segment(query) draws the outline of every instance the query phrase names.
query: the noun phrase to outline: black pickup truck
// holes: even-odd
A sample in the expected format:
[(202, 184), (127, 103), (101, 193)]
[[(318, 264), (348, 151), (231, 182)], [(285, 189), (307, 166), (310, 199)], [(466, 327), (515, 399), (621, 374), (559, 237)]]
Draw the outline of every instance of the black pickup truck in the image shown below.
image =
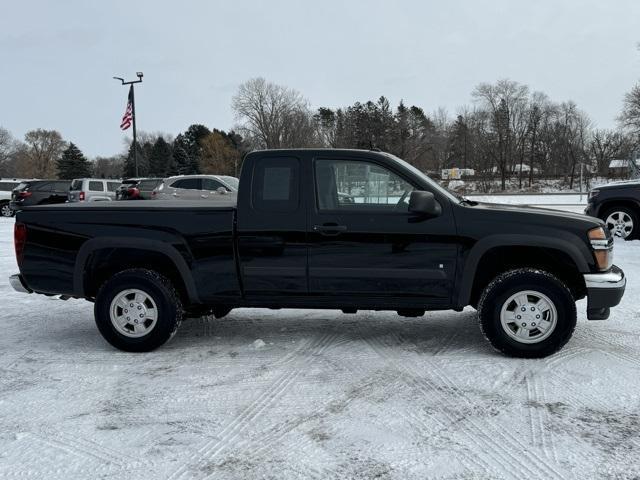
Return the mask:
[(462, 309), (470, 305), (478, 310), (481, 329), (494, 347), (511, 356), (542, 357), (559, 350), (570, 338), (576, 324), (576, 300), (588, 296), (587, 317), (592, 320), (608, 318), (609, 308), (619, 303), (627, 283), (622, 271), (612, 264), (613, 239), (601, 220), (564, 212), (478, 203), (452, 195), (417, 169), (388, 153), (354, 150), (277, 150), (251, 152), (243, 163), (237, 203), (202, 203), (151, 201), (33, 206), (16, 214), (15, 245), (20, 274), (10, 277), (16, 290), (92, 300), (97, 327), (109, 343), (126, 351), (149, 351), (170, 339), (184, 317), (212, 314), (220, 318), (236, 307), (339, 309), (350, 314), (360, 309), (392, 310), (403, 316), (422, 316), (426, 310)]

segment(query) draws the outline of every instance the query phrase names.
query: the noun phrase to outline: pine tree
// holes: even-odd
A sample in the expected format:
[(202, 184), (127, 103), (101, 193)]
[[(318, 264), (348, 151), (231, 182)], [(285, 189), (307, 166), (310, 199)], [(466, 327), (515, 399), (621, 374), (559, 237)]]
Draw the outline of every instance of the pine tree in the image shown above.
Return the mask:
[(149, 168), (147, 159), (141, 146), (137, 143), (137, 150), (138, 172), (136, 176), (134, 156), (133, 141), (130, 145), (128, 153), (123, 166), (123, 178), (142, 177), (147, 176)]
[(149, 160), (149, 176), (164, 177), (166, 174), (170, 166), (171, 156), (171, 146), (161, 137), (158, 138), (151, 149)]
[(76, 178), (81, 178), (90, 176), (92, 170), (90, 162), (85, 157), (78, 147), (74, 144), (70, 143), (67, 149), (64, 150), (61, 158), (57, 162), (58, 178), (70, 180)]
[(184, 149), (179, 142), (174, 142), (173, 155), (173, 160), (171, 168), (169, 173), (172, 175), (184, 175), (190, 173), (191, 161), (187, 153)]

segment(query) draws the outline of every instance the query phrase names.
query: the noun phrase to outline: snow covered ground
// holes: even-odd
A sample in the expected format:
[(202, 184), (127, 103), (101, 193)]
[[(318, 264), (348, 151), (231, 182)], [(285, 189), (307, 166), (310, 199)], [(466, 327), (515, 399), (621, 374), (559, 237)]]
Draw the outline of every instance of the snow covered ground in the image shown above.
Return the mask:
[[(584, 301), (579, 304), (579, 322), (574, 337), (560, 353), (543, 360), (520, 360), (503, 357), (492, 350), (478, 330), (475, 311), (427, 313), (423, 318), (409, 319), (390, 313), (363, 312), (349, 316), (336, 311), (300, 311), (238, 310), (221, 320), (189, 320), (168, 345), (150, 354), (130, 354), (116, 351), (103, 341), (93, 324), (91, 303), (16, 293), (0, 278), (0, 478), (86, 479), (91, 478), (215, 479), (284, 478), (504, 479), (637, 478), (640, 474), (640, 308), (635, 301), (640, 295), (640, 242), (616, 243), (616, 261), (630, 278), (626, 295), (607, 322), (587, 322)], [(12, 241), (13, 220), (0, 219), (0, 270), (4, 276), (16, 271)]]

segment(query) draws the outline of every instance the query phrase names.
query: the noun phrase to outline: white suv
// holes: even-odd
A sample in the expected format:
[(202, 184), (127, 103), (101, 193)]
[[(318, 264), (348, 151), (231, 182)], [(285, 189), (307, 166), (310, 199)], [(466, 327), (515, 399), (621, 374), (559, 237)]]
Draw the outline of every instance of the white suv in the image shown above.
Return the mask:
[(219, 199), (226, 195), (233, 197), (237, 196), (237, 192), (239, 181), (236, 177), (217, 175), (184, 175), (166, 178), (152, 193), (152, 199), (159, 199), (166, 200), (170, 199), (183, 200), (212, 200)]
[(89, 178), (75, 179), (72, 181), (68, 197), (68, 202), (82, 202), (105, 201), (114, 201), (116, 198), (116, 191), (121, 184), (120, 180), (99, 179)]

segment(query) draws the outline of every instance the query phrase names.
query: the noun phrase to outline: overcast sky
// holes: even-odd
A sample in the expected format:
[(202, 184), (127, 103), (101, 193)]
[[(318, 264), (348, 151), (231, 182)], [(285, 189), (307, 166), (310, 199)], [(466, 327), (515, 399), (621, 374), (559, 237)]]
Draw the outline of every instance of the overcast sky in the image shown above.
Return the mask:
[(256, 75), (300, 90), (314, 106), (338, 107), (386, 95), (395, 106), (401, 98), (430, 112), (442, 105), (453, 116), (460, 105), (471, 103), (471, 92), (476, 84), (508, 78), (545, 92), (554, 100), (574, 100), (599, 127), (613, 127), (624, 94), (640, 79), (640, 0), (496, 1), (276, 1), (104, 1), (68, 0), (62, 1), (4, 0), (0, 16), (0, 124), (21, 139), (26, 131), (39, 127), (59, 130), (65, 139), (76, 143), (90, 156), (115, 154), (123, 150), (123, 134), (118, 127), (126, 102), (126, 89), (110, 78), (115, 75), (134, 79), (136, 71), (144, 71), (144, 83), (136, 90), (138, 130), (177, 133), (196, 122), (228, 131), (235, 124), (230, 100), (240, 83)]

